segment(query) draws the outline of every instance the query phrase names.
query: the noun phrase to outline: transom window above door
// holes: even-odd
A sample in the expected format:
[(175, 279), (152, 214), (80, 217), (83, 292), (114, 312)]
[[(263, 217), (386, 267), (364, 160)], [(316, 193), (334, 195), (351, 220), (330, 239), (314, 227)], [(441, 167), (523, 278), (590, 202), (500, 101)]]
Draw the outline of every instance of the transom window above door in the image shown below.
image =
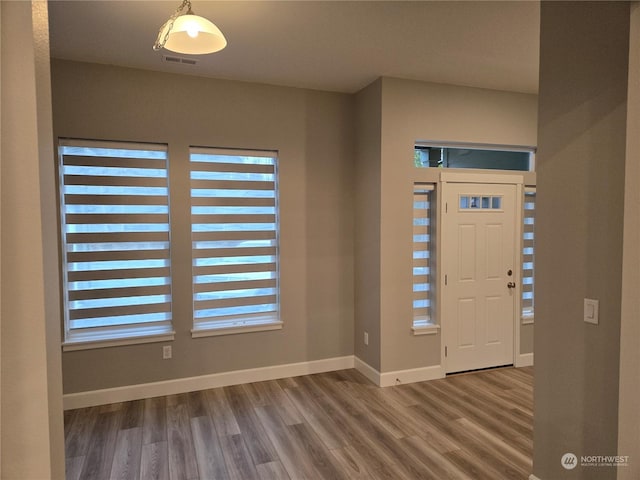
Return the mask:
[(531, 147), (483, 145), (456, 143), (447, 144), (430, 142), (416, 142), (414, 149), (414, 166), (420, 168), (444, 168), (525, 171), (535, 171), (535, 149)]

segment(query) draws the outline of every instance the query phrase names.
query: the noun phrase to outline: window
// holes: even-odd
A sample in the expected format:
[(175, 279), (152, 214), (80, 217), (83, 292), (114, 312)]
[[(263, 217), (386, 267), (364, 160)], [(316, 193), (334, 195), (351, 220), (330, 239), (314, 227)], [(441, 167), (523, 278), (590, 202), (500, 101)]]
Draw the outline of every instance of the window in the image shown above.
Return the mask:
[(498, 210), (502, 209), (502, 196), (479, 196), (459, 195), (459, 210), (475, 210), (473, 211), (481, 210), (485, 211)]
[(534, 318), (534, 264), (535, 242), (535, 234), (534, 230), (535, 224), (535, 211), (536, 193), (535, 188), (525, 188), (524, 209), (523, 248), (522, 260), (523, 258), (522, 277), (522, 318), (524, 322), (531, 323)]
[(523, 171), (534, 171), (534, 149), (525, 147), (519, 147), (480, 145), (454, 144), (446, 146), (421, 142), (415, 145), (414, 154), (414, 167), (456, 168), (491, 169)]
[(192, 256), (194, 320), (193, 336), (234, 333), (244, 331), (282, 328), (279, 313), (277, 157), (275, 152), (225, 150), (193, 147), (190, 151)]
[(432, 292), (431, 237), (431, 218), (433, 195), (433, 185), (425, 184), (414, 184), (413, 207), (413, 308), (413, 327), (414, 333), (435, 333), (432, 312), (431, 296)]
[(167, 147), (163, 145), (61, 140), (59, 147), (60, 197), (65, 329), (65, 349), (81, 348), (81, 343), (94, 342), (116, 342), (134, 337), (141, 341), (145, 338), (172, 335), (171, 312), (171, 288), (169, 195), (167, 165)]

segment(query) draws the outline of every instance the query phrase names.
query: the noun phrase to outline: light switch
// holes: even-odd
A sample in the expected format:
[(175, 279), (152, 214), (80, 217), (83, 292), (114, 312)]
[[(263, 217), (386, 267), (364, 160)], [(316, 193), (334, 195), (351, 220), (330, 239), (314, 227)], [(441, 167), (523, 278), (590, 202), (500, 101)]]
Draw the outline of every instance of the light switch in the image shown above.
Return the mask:
[(590, 299), (584, 298), (584, 321), (588, 323), (595, 324), (597, 325), (599, 322), (599, 301), (594, 299)]

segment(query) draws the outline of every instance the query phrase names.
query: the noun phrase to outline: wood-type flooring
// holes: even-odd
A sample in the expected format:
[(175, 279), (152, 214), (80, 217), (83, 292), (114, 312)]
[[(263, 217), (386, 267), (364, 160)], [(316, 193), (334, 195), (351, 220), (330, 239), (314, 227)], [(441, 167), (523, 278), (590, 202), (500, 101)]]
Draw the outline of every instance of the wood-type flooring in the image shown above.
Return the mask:
[(532, 470), (532, 367), (497, 369), (452, 376), (440, 380), (379, 388), (354, 369), (276, 380), (74, 410), (65, 412), (65, 439), (67, 480), (112, 479), (204, 480), (301, 479), (478, 480), (527, 479)]

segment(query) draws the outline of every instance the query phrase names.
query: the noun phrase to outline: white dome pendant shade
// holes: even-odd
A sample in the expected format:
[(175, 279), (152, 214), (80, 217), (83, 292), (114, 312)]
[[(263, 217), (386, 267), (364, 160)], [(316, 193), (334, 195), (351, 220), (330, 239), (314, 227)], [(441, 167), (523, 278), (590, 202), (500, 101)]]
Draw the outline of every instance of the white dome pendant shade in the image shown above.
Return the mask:
[[(224, 49), (227, 44), (225, 37), (217, 26), (205, 18), (194, 14), (191, 10), (191, 4), (189, 0), (184, 0), (182, 4), (178, 9), (160, 29), (155, 45), (154, 50), (166, 49), (178, 53), (196, 55), (214, 53)], [(180, 13), (186, 6), (188, 9), (186, 14), (180, 15)]]
[(227, 44), (225, 37), (217, 26), (203, 17), (192, 14), (187, 14), (177, 17), (170, 32), (164, 48), (177, 53), (188, 54), (207, 54), (216, 52), (225, 48)]

